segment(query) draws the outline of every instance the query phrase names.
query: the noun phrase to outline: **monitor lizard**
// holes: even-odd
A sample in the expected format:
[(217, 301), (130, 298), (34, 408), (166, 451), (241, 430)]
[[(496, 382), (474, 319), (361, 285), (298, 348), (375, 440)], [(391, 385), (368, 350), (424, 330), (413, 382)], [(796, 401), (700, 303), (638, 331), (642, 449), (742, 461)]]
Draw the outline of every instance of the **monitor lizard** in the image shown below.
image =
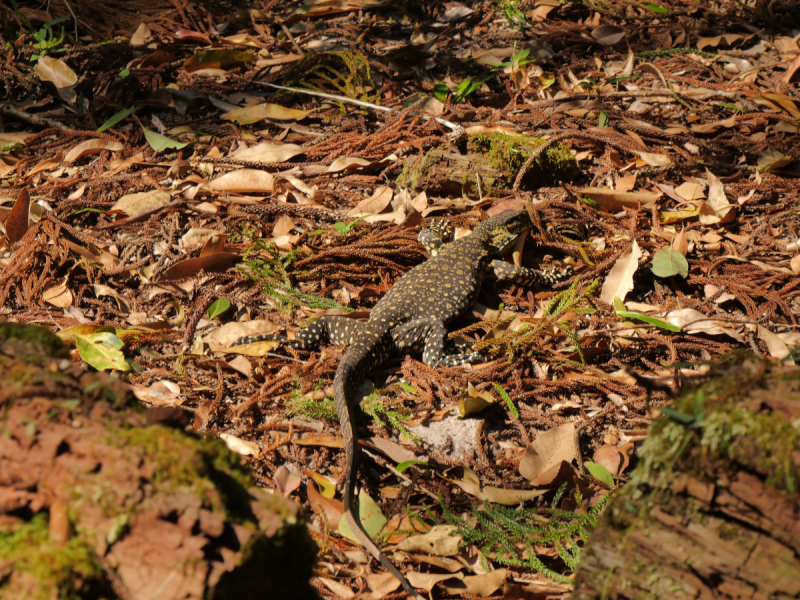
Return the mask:
[[(350, 344), (336, 371), (334, 381), (334, 399), (346, 446), (346, 477), (344, 491), (344, 515), (355, 536), (373, 556), (400, 581), (405, 591), (418, 599), (422, 598), (397, 568), (370, 539), (353, 510), (355, 486), (360, 457), (354, 411), (356, 386), (372, 368), (394, 355), (421, 351), (424, 364), (430, 367), (451, 366), (487, 360), (478, 351), (446, 355), (445, 346), (447, 337), (446, 324), (466, 312), (476, 299), (486, 276), (492, 273), (498, 280), (509, 280), (527, 286), (550, 285), (570, 277), (571, 269), (541, 273), (525, 267), (519, 267), (499, 259), (513, 247), (518, 237), (533, 227), (530, 218), (525, 210), (506, 210), (486, 220), (469, 235), (448, 243), (451, 233), (447, 222), (434, 223), (419, 234), (419, 240), (431, 254), (431, 258), (402, 276), (372, 310), (366, 324), (341, 316), (324, 316), (299, 332), (296, 339), (287, 343), (309, 350), (327, 342), (337, 345)], [(277, 338), (270, 334), (240, 338), (233, 344), (238, 345)]]

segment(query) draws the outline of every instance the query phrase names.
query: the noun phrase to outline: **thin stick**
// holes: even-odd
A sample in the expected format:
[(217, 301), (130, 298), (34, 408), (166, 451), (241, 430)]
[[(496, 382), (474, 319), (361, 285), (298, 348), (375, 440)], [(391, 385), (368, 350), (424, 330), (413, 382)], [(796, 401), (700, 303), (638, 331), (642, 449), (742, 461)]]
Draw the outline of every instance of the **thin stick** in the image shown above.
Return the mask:
[[(388, 112), (395, 114), (401, 114), (403, 111), (363, 101), (357, 100), (342, 96), (335, 95), (303, 89), (283, 86), (265, 82), (256, 81), (257, 84), (270, 87), (277, 89), (338, 101), (376, 110)], [(460, 125), (441, 118), (421, 113), (413, 112), (409, 115), (418, 116), (426, 120), (432, 120), (451, 129), (453, 137), (459, 137), (465, 129)]]

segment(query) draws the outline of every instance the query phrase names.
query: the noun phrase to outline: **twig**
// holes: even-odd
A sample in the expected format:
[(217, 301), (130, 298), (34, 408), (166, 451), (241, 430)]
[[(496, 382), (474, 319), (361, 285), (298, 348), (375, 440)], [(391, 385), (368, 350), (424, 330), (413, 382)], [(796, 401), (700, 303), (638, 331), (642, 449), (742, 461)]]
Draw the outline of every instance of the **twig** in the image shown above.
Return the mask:
[[(256, 81), (257, 84), (287, 91), (338, 101), (376, 110), (388, 112), (395, 114), (401, 114), (403, 111), (363, 101), (353, 99), (346, 97), (303, 89), (278, 85), (266, 82)], [(463, 127), (457, 124), (442, 118), (424, 114), (411, 112), (410, 116), (418, 116), (426, 120), (433, 120), (442, 125), (446, 126), (452, 130), (451, 137), (459, 139), (464, 135), (465, 131)]]
[(8, 115), (29, 123), (40, 126), (54, 127), (66, 131), (74, 131), (72, 128), (54, 119), (33, 114), (27, 112), (8, 104), (4, 103), (0, 105), (0, 113)]

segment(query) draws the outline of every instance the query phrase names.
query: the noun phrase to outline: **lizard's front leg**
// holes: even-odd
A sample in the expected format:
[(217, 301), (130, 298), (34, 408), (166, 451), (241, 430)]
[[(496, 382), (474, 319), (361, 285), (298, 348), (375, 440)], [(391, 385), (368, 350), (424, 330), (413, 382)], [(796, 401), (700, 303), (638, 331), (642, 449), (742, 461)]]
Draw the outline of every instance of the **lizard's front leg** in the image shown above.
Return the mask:
[(433, 257), (437, 255), (442, 246), (451, 241), (453, 232), (450, 223), (445, 219), (438, 220), (433, 219), (428, 227), (421, 230), (418, 236), (418, 240)]
[(497, 279), (511, 281), (520, 285), (528, 287), (540, 287), (551, 286), (572, 276), (573, 272), (571, 266), (561, 270), (555, 269), (541, 272), (525, 267), (518, 267), (514, 264), (499, 260), (494, 260), (492, 263), (492, 271)]

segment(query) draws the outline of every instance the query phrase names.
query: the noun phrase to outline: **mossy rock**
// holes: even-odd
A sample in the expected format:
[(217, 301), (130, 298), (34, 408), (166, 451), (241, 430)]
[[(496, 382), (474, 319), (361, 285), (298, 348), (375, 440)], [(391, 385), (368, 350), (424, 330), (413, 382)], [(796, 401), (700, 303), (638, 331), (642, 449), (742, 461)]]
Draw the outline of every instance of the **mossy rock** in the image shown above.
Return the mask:
[[(428, 189), (441, 192), (453, 192), (464, 191), (470, 194), (476, 193), (479, 184), (482, 193), (511, 189), (519, 172), (529, 158), (545, 141), (539, 138), (498, 133), (468, 136), (467, 154), (460, 154), (441, 148), (433, 149), (421, 157), (413, 157), (406, 160), (403, 171), (397, 181), (399, 185), (415, 189)], [(566, 146), (557, 143), (549, 147), (531, 163), (521, 181), (521, 190), (573, 179), (579, 172), (575, 158)]]
[(640, 461), (629, 482), (611, 502), (587, 543), (577, 572), (574, 599), (715, 598), (800, 598), (800, 381), (800, 369), (745, 355), (734, 355), (715, 366), (706, 382), (682, 394), (652, 426), (640, 453)]
[(318, 548), (305, 527), (297, 503), (256, 488), (240, 460), (220, 440), (198, 437), (180, 430), (146, 425), (143, 411), (131, 397), (124, 382), (105, 373), (90, 373), (81, 364), (73, 363), (59, 339), (41, 328), (4, 323), (0, 328), (0, 372), (4, 373), (0, 410), (0, 599), (182, 598), (186, 599), (263, 598), (266, 592), (275, 597), (303, 600), (318, 598), (309, 581)]

